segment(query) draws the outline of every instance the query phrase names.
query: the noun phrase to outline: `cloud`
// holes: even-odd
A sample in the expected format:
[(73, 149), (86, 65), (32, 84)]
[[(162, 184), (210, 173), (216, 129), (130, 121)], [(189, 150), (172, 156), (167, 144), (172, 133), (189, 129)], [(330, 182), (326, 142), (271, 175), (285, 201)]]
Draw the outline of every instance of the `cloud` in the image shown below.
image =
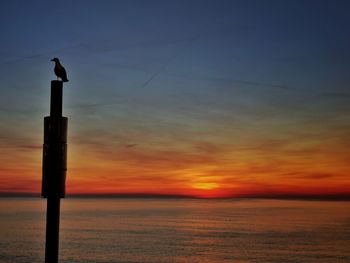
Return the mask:
[(18, 147), (31, 150), (42, 150), (42, 145), (21, 145)]
[(132, 148), (137, 146), (139, 144), (126, 144), (125, 147), (128, 148)]

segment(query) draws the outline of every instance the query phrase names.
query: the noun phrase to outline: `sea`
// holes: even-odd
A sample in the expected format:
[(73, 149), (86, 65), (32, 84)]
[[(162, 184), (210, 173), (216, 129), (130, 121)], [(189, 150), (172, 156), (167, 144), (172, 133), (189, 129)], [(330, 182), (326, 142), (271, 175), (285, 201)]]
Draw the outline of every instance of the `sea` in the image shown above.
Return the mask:
[[(134, 263), (138, 262), (157, 263), (290, 263), (350, 263), (350, 202), (342, 201), (313, 201), (250, 199), (238, 199), (114, 198), (66, 198), (61, 201), (61, 217), (59, 263)], [(0, 198), (0, 263), (44, 263), (45, 238), (46, 200), (38, 198)]]

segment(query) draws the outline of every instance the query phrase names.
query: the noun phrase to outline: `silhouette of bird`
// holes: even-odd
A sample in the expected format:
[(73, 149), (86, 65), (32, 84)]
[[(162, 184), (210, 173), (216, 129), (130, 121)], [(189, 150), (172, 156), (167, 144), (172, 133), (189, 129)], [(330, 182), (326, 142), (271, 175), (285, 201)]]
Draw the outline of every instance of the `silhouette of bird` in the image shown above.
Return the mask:
[(61, 78), (62, 82), (68, 82), (67, 75), (65, 68), (61, 65), (59, 60), (58, 58), (54, 58), (50, 61), (54, 61), (55, 62), (55, 66), (54, 71), (57, 77), (57, 78)]

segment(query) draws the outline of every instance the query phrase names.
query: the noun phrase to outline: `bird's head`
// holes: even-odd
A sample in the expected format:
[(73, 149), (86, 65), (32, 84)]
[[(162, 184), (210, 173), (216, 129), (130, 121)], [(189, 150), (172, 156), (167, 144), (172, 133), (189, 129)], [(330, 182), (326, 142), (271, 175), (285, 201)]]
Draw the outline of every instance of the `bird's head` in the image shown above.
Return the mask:
[(56, 58), (51, 59), (51, 61), (53, 61), (57, 63), (59, 62), (59, 59), (55, 57)]

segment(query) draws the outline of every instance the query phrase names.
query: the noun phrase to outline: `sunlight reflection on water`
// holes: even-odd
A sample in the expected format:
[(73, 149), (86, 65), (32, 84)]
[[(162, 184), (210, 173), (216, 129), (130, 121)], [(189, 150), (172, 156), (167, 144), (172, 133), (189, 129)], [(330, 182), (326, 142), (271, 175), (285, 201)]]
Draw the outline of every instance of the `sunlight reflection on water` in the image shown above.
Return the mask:
[[(257, 263), (272, 262), (350, 262), (350, 202), (291, 201), (271, 200), (206, 200), (184, 199), (64, 199), (62, 202), (61, 219), (60, 262), (94, 263), (111, 262), (147, 262), (151, 263), (166, 262), (242, 263), (251, 262)], [(0, 262), (43, 262), (45, 234), (45, 200), (41, 199), (1, 198), (0, 203)]]

